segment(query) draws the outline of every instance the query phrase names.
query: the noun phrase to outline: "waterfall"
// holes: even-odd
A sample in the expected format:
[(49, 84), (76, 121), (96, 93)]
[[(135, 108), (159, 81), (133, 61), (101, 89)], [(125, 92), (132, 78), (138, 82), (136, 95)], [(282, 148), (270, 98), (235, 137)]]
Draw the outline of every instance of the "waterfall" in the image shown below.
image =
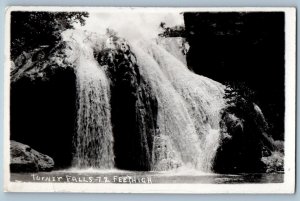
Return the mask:
[[(155, 90), (155, 93), (158, 100), (159, 109), (158, 114), (158, 123), (161, 134), (154, 143), (160, 143), (153, 146), (158, 147), (164, 147), (164, 149), (154, 150), (155, 154), (160, 156), (154, 165), (154, 169), (169, 169), (166, 164), (173, 166), (186, 166), (205, 171), (210, 171), (213, 159), (219, 144), (220, 137), (219, 128), (219, 123), (220, 119), (219, 114), (224, 105), (223, 96), (223, 87), (221, 84), (204, 77), (195, 74), (187, 69), (185, 65), (170, 52), (161, 45), (153, 42), (148, 43), (143, 41), (143, 43), (133, 44), (133, 50), (137, 57), (138, 64), (141, 68), (141, 73), (152, 86)], [(163, 151), (165, 156), (161, 156)]]
[(74, 137), (74, 142), (75, 152), (73, 162), (74, 166), (80, 168), (92, 167), (104, 169), (108, 169), (114, 167), (113, 139), (111, 121), (111, 111), (109, 102), (110, 100), (110, 91), (109, 82), (104, 70), (93, 57), (93, 51), (85, 36), (77, 32), (77, 34), (71, 34), (71, 43), (69, 42), (70, 52), (68, 61), (74, 63), (77, 80), (77, 126), (76, 133)]
[[(167, 42), (162, 38), (158, 40), (140, 41), (136, 40), (128, 43), (128, 47), (124, 49), (124, 40), (105, 35), (89, 34), (78, 31), (69, 31), (68, 37), (65, 37), (68, 44), (66, 49), (67, 61), (73, 63), (77, 77), (78, 108), (77, 119), (77, 128), (74, 140), (75, 151), (73, 165), (79, 168), (93, 167), (108, 169), (114, 167), (114, 138), (111, 120), (110, 94), (111, 96), (110, 84), (114, 82), (113, 74), (107, 75), (107, 69), (112, 68), (126, 74), (124, 67), (113, 64), (109, 67), (117, 54), (124, 52), (124, 58), (127, 58), (128, 51), (130, 51), (137, 66), (138, 73), (146, 84), (138, 86), (135, 93), (147, 92), (151, 93), (142, 98), (137, 100), (136, 107), (149, 103), (149, 98), (157, 100), (157, 117), (150, 117), (156, 119), (157, 131), (153, 133), (151, 145), (151, 153), (147, 152), (148, 157), (139, 159), (147, 160), (151, 170), (167, 170), (185, 167), (203, 171), (210, 171), (216, 151), (220, 143), (220, 134), (219, 130), (220, 112), (225, 103), (223, 99), (224, 91), (223, 85), (205, 77), (197, 75), (190, 71), (183, 60), (184, 55), (177, 56), (184, 52), (180, 50), (180, 42), (178, 38), (173, 41), (169, 38)], [(144, 120), (147, 111), (142, 112), (136, 108), (137, 123), (141, 125), (141, 130), (147, 130)], [(95, 51), (101, 57), (109, 51), (116, 52), (114, 56), (110, 55), (99, 64), (95, 57)], [(145, 142), (141, 142), (140, 148), (145, 146)], [(141, 90), (149, 84), (149, 89)], [(141, 133), (133, 135), (146, 135)], [(139, 164), (145, 163), (141, 161)]]

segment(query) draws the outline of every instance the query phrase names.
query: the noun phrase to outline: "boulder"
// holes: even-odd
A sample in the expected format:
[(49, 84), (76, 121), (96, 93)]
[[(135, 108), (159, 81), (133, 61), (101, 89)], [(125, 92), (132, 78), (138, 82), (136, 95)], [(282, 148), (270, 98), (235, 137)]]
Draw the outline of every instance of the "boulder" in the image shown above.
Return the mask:
[(222, 119), (220, 123), (222, 134), (220, 146), (218, 147), (213, 167), (214, 171), (220, 173), (245, 173), (254, 172), (258, 173), (266, 171), (266, 164), (262, 160), (263, 155), (267, 156), (270, 155), (273, 148), (272, 138), (266, 134), (267, 125), (264, 119), (264, 117), (258, 106), (248, 101), (237, 101), (234, 105), (228, 106), (222, 115)]
[(11, 156), (10, 163), (10, 168), (11, 172), (31, 172), (46, 171), (50, 171), (54, 168), (54, 163), (53, 159), (46, 155), (40, 153), (29, 146), (12, 140), (10, 142), (10, 152)]

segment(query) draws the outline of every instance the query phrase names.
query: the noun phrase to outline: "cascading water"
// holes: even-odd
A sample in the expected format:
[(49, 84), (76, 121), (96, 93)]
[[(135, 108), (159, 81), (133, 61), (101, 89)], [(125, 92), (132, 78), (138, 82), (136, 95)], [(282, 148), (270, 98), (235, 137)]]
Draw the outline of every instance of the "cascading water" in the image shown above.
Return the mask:
[[(119, 79), (133, 79), (127, 82), (129, 89), (128, 93), (136, 96), (135, 105), (136, 120), (132, 121), (139, 125), (137, 130), (129, 132), (139, 132), (127, 137), (142, 135), (134, 138), (135, 142), (140, 144), (136, 150), (148, 151), (143, 157), (134, 160), (148, 160), (139, 162), (136, 164), (150, 164), (150, 170), (168, 170), (180, 167), (187, 167), (203, 171), (210, 171), (215, 154), (219, 144), (220, 136), (219, 132), (220, 112), (225, 103), (223, 99), (224, 91), (223, 85), (202, 76), (196, 75), (187, 68), (184, 61), (184, 50), (179, 49), (185, 46), (179, 38), (142, 39), (138, 40), (127, 39), (127, 42), (116, 36), (117, 32), (107, 33), (103, 35), (77, 30), (65, 32), (64, 38), (68, 45), (66, 49), (67, 61), (75, 66), (77, 78), (78, 110), (77, 119), (77, 128), (74, 140), (75, 151), (73, 163), (75, 167), (81, 168), (92, 167), (109, 169), (114, 167), (115, 154), (118, 149), (114, 149), (114, 137), (123, 136), (119, 128), (117, 136), (113, 132), (110, 97), (112, 92), (110, 88), (116, 82), (114, 73), (118, 72)], [(152, 110), (154, 106), (148, 104), (154, 100), (157, 101), (157, 112), (146, 114), (148, 109)], [(145, 123), (151, 119), (157, 122), (152, 125), (158, 127), (149, 129)], [(120, 58), (130, 61), (133, 66), (128, 68)], [(151, 130), (153, 136), (149, 137), (149, 133), (144, 133)], [(135, 64), (139, 71), (133, 70)], [(142, 78), (134, 78), (129, 76), (139, 76)], [(140, 79), (145, 83), (141, 86)], [(120, 72), (125, 73), (123, 78)], [(102, 59), (97, 61), (94, 57)], [(150, 88), (144, 89), (148, 84)], [(149, 114), (157, 116), (150, 117)], [(129, 156), (130, 160), (135, 159)], [(107, 54), (104, 58), (103, 54)], [(152, 93), (147, 95), (144, 93)]]
[[(219, 112), (224, 105), (223, 98), (223, 86), (220, 84), (204, 77), (195, 74), (188, 70), (186, 66), (163, 48), (163, 46), (153, 43), (146, 43), (133, 45), (133, 50), (136, 54), (138, 63), (141, 68), (141, 73), (153, 87), (159, 103), (158, 118), (158, 124), (160, 129), (161, 135), (156, 137), (161, 139), (154, 142), (161, 144), (153, 146), (165, 147), (163, 151), (168, 153), (157, 153), (156, 155), (165, 155), (165, 157), (160, 156), (154, 165), (154, 169), (169, 169), (175, 166), (186, 166), (205, 171), (209, 171), (211, 167), (212, 161), (219, 144)], [(165, 163), (169, 164), (172, 167), (166, 167)], [(158, 152), (162, 152), (162, 150), (154, 150)]]
[(78, 109), (77, 118), (77, 127), (76, 134), (74, 138), (75, 153), (73, 161), (74, 166), (79, 168), (94, 167), (103, 169), (112, 168), (114, 165), (113, 140), (109, 99), (110, 95), (109, 81), (103, 69), (96, 61), (93, 56), (93, 51), (90, 45), (86, 43), (88, 40), (82, 40), (81, 35), (72, 34), (70, 38), (73, 39), (70, 44), (71, 51), (68, 58), (74, 60), (69, 62), (74, 64), (76, 70), (77, 82), (77, 92), (78, 96), (77, 105)]

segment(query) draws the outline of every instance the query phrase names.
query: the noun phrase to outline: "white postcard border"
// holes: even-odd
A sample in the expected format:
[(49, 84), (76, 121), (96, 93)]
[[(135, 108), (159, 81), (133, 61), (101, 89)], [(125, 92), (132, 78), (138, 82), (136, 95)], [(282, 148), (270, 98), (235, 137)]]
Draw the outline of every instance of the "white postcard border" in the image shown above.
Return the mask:
[[(233, 193), (265, 194), (294, 193), (295, 189), (295, 148), (296, 140), (295, 136), (296, 132), (296, 55), (296, 9), (293, 7), (211, 7), (167, 8), (161, 7), (157, 8), (153, 7), (62, 7), (28, 6), (24, 7), (18, 6), (14, 6), (6, 8), (5, 31), (5, 44), (4, 93), (4, 192), (66, 192), (89, 193), (185, 193), (189, 194), (202, 193), (208, 194)], [(281, 11), (285, 12), (285, 102), (285, 164), (284, 183), (272, 184), (108, 184), (64, 183), (35, 183), (27, 182), (25, 183), (11, 182), (10, 177), (9, 165), (10, 157), (9, 129), (10, 77), (10, 11), (65, 11), (110, 12), (176, 12), (198, 11), (217, 12), (266, 12)]]

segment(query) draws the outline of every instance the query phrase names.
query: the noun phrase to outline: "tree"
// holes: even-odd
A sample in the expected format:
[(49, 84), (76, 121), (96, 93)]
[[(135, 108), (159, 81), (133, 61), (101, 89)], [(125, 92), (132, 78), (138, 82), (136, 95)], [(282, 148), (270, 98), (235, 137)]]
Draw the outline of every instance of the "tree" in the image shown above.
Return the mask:
[(38, 47), (42, 45), (53, 45), (61, 40), (61, 33), (65, 30), (74, 28), (75, 23), (85, 24), (85, 20), (88, 16), (88, 12), (27, 12), (15, 11), (11, 13), (11, 59), (14, 59), (24, 51), (26, 52), (30, 50)]

